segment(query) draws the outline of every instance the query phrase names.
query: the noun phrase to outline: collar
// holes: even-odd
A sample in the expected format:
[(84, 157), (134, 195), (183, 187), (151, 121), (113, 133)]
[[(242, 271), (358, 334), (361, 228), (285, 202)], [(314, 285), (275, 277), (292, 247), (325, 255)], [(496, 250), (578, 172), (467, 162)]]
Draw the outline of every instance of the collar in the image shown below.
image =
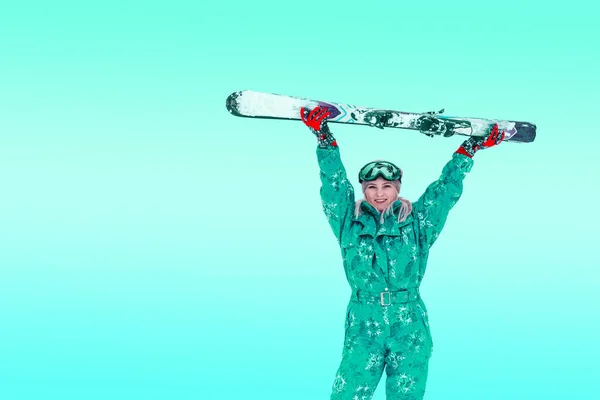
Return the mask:
[(402, 203), (398, 200), (395, 201), (392, 206), (392, 213), (389, 213), (385, 218), (383, 224), (379, 224), (380, 212), (364, 200), (363, 200), (360, 206), (361, 211), (362, 211), (358, 217), (354, 217), (352, 221), (359, 223), (364, 227), (359, 234), (374, 237), (384, 234), (390, 236), (399, 236), (401, 228), (413, 222), (413, 217), (412, 213), (401, 223), (397, 222), (398, 213)]

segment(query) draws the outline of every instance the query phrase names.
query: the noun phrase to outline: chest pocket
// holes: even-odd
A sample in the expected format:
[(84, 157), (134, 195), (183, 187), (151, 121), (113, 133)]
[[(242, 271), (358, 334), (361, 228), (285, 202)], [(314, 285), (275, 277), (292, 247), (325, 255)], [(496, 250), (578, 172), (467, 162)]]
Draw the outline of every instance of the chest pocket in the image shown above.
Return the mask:
[(343, 243), (341, 247), (344, 261), (351, 270), (358, 270), (372, 267), (376, 254), (374, 238), (368, 235), (358, 235)]

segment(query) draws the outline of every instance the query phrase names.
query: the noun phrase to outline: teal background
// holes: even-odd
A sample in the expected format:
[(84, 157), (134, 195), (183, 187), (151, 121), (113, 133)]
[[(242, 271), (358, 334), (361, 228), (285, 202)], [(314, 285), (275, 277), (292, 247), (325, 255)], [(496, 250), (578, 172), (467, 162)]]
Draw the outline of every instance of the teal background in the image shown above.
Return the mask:
[[(321, 211), (314, 136), (299, 122), (234, 118), (225, 110), (225, 98), (233, 91), (246, 89), (408, 111), (445, 110), (448, 115), (533, 121), (539, 128), (534, 144), (505, 144), (477, 155), (462, 196), (432, 252), (421, 292), (429, 310), (435, 344), (426, 399), (600, 399), (598, 384), (600, 280), (598, 248), (598, 103), (599, 84), (598, 5), (593, 2), (502, 1), (486, 4), (474, 1), (230, 2), (67, 1), (6, 3), (0, 13), (0, 399), (327, 399), (342, 350), (344, 309), (349, 295), (336, 242)], [(332, 125), (354, 186), (357, 169), (374, 158), (392, 159), (405, 170), (403, 196), (415, 201), (440, 171), (464, 137), (430, 139), (411, 131)], [(383, 380), (374, 398), (385, 399)]]

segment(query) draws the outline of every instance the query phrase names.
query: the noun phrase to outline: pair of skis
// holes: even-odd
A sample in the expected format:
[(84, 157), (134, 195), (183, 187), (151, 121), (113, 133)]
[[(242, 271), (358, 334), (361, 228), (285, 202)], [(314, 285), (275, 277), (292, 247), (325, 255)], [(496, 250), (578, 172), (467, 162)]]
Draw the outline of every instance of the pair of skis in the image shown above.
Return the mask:
[(468, 136), (487, 136), (496, 123), (500, 130), (505, 132), (505, 141), (525, 143), (533, 142), (536, 135), (536, 125), (528, 122), (474, 118), (466, 118), (442, 116), (443, 110), (437, 112), (415, 113), (382, 109), (362, 107), (332, 102), (319, 101), (296, 97), (245, 90), (235, 92), (228, 96), (226, 103), (226, 107), (231, 114), (242, 117), (299, 120), (301, 107), (312, 109), (318, 106), (325, 108), (331, 113), (327, 122), (340, 123), (348, 123), (373, 126), (380, 128), (398, 128), (414, 130), (430, 136), (440, 135), (448, 138), (456, 134)]

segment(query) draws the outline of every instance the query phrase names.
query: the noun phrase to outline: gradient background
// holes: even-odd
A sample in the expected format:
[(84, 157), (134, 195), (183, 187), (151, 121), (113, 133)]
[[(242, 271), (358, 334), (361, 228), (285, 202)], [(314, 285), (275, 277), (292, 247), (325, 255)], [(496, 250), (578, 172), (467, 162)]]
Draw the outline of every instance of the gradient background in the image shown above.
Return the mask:
[[(530, 120), (538, 125), (538, 138), (532, 145), (508, 144), (479, 154), (462, 196), (433, 250), (421, 292), (429, 309), (435, 343), (426, 399), (598, 399), (600, 278), (598, 248), (599, 45), (598, 6), (593, 2), (502, 1), (483, 5), (480, 1), (256, 2), (138, 1), (59, 1), (4, 4), (0, 13), (0, 399), (327, 399), (342, 350), (344, 311), (349, 294), (336, 242), (321, 211), (314, 136), (299, 122), (234, 118), (225, 109), (225, 98), (233, 91), (247, 89), (407, 111), (446, 110), (447, 115)], [(437, 176), (464, 137), (430, 139), (411, 131), (332, 125), (350, 176), (373, 158), (389, 158), (405, 170), (403, 195), (414, 201)], [(385, 399), (383, 380), (374, 399)]]

